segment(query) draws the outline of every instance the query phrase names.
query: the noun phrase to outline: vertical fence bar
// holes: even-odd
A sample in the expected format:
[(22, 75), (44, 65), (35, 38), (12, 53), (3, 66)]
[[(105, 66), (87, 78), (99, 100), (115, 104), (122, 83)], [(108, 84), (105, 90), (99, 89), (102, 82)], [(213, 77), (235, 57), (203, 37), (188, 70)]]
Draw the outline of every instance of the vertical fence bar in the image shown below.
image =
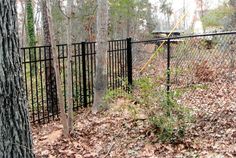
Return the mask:
[(121, 62), (121, 56), (122, 52), (121, 43), (120, 45), (121, 41), (117, 41), (118, 49), (118, 71), (119, 69), (118, 75), (119, 89), (122, 85), (122, 78), (121, 73), (122, 75)]
[(96, 69), (96, 53), (95, 46), (95, 42), (94, 42), (91, 49), (91, 52), (93, 52), (92, 59), (92, 76), (93, 74), (92, 82), (92, 102), (94, 99), (94, 87), (93, 86), (94, 86), (93, 82), (94, 84), (94, 74), (96, 73), (94, 73)]
[(119, 70), (118, 65), (118, 54), (117, 50), (118, 48), (117, 41), (114, 41), (114, 52), (115, 56), (114, 57), (115, 71), (114, 70), (115, 78), (115, 88), (119, 87), (118, 86), (118, 74)]
[(110, 62), (110, 41), (108, 41), (108, 45), (107, 58), (107, 87), (110, 88), (110, 78), (111, 80), (110, 73), (110, 65), (111, 67)]
[(91, 43), (86, 43), (86, 62), (87, 60), (86, 64), (88, 72), (87, 75), (87, 80), (88, 86), (87, 84), (88, 90), (88, 97), (89, 95), (88, 99), (88, 103), (90, 103), (90, 97), (91, 93), (89, 92), (91, 91), (90, 87), (91, 89), (90, 84), (90, 76), (91, 78), (90, 73), (90, 66), (89, 55), (90, 55), (89, 51), (89, 47)]
[(41, 100), (42, 104), (41, 102), (42, 114), (43, 116), (42, 117), (43, 123), (45, 123), (45, 119), (43, 118), (45, 118), (44, 103), (44, 95), (43, 90), (44, 92), (43, 85), (43, 77), (42, 62), (43, 62), (42, 57), (42, 49), (40, 46), (39, 51), (39, 58), (40, 64), (39, 62), (40, 66), (39, 64), (40, 70), (39, 69), (40, 73), (40, 81), (41, 95)]
[(166, 88), (167, 92), (167, 105), (169, 105), (169, 100), (170, 102), (169, 98), (170, 100), (169, 96), (170, 92), (170, 40), (168, 37), (167, 44), (167, 78), (166, 82), (167, 86)]
[[(49, 59), (48, 60), (47, 53), (47, 47), (45, 47), (47, 46), (43, 47), (44, 55), (44, 62), (45, 76), (45, 81), (47, 86), (48, 84), (48, 82), (47, 77), (49, 72), (48, 71), (47, 66), (46, 66)], [(46, 86), (45, 90), (46, 89), (45, 93), (46, 95), (46, 106), (47, 112), (48, 122), (50, 122), (49, 111), (49, 105), (48, 107), (49, 103), (49, 101), (48, 94), (49, 96), (48, 91)]]
[(128, 91), (130, 91), (132, 87), (132, 47), (131, 38), (127, 38), (127, 63), (128, 77)]
[(25, 79), (25, 87), (26, 91), (25, 89), (26, 93), (26, 97), (28, 101), (28, 86), (27, 81), (28, 83), (27, 78), (27, 66), (26, 59), (27, 61), (26, 57), (26, 53), (25, 49), (26, 48), (22, 49), (24, 54), (23, 56), (24, 58), (24, 62), (23, 63), (24, 67)]
[(82, 98), (82, 70), (81, 66), (82, 62), (81, 64), (82, 60), (81, 61), (82, 53), (82, 44), (81, 42), (78, 46), (78, 55), (79, 53), (78, 57), (78, 61), (79, 65), (78, 63), (79, 67), (78, 65), (79, 69), (79, 73), (78, 71), (79, 79), (79, 94), (80, 104), (81, 106), (83, 101)]
[(117, 88), (119, 88), (121, 86), (120, 81), (121, 77), (120, 76), (120, 69), (121, 71), (120, 64), (120, 48), (121, 50), (120, 45), (119, 43), (121, 42), (117, 41), (116, 42), (117, 48), (116, 52), (117, 50), (117, 66), (118, 70), (117, 74), (118, 72), (117, 77), (117, 81), (118, 83)]
[(32, 68), (32, 59), (31, 48), (29, 48), (29, 58), (30, 62), (29, 60), (30, 64), (30, 88), (31, 86), (30, 90), (31, 96), (32, 109), (32, 113), (33, 123), (35, 123), (35, 119), (34, 106), (34, 92), (33, 87), (33, 83), (32, 79), (33, 81), (32, 77), (33, 79)]
[(76, 83), (75, 88), (75, 94), (74, 97), (76, 98), (74, 98), (76, 102), (76, 110), (78, 110), (79, 103), (78, 102), (78, 74), (77, 70), (78, 72), (77, 57), (78, 56), (77, 52), (78, 54), (77, 49), (78, 44), (75, 44), (74, 46), (74, 50), (75, 54), (74, 52), (75, 56), (75, 65), (74, 63), (75, 67), (74, 65), (75, 71), (75, 85)]
[[(64, 101), (65, 109), (67, 109), (66, 92), (67, 94), (66, 89), (66, 72), (65, 68), (66, 68), (65, 62), (65, 58), (67, 58), (67, 46), (62, 45), (62, 52), (63, 58), (62, 56), (63, 64), (63, 80), (64, 94)], [(65, 50), (65, 46), (66, 48), (66, 53)]]
[[(125, 39), (124, 43), (125, 47), (124, 56), (124, 69), (125, 77), (127, 78), (128, 75), (127, 70), (127, 42)], [(127, 89), (127, 86), (124, 88)]]
[(36, 102), (37, 113), (38, 121), (40, 124), (40, 113), (39, 104), (39, 100), (38, 85), (38, 77), (37, 68), (38, 70), (37, 65), (37, 51), (35, 46), (34, 49), (34, 60), (35, 66), (34, 64), (35, 70), (34, 69), (35, 77), (35, 82), (36, 92), (35, 90), (36, 94), (36, 100), (37, 104)]
[[(125, 57), (124, 59), (125, 53), (125, 49), (124, 42), (126, 41), (122, 40), (122, 65), (121, 63), (122, 67), (122, 79), (124, 83), (125, 79), (125, 65), (124, 67), (125, 63)], [(122, 85), (123, 87), (121, 88), (125, 88), (122, 83)]]
[[(58, 59), (59, 69), (58, 67), (59, 71), (59, 75), (60, 77), (61, 68), (60, 55), (60, 48), (61, 47), (57, 46), (57, 51), (58, 49), (57, 54), (58, 58), (57, 61)], [(57, 107), (56, 105), (57, 109), (56, 107), (57, 113), (57, 117), (59, 117), (59, 113), (60, 113), (59, 107), (58, 98), (56, 99), (56, 103)], [(56, 72), (55, 68), (54, 69)]]
[(53, 121), (55, 118), (54, 114), (55, 116), (54, 106), (56, 106), (56, 104), (54, 102), (53, 90), (51, 89), (53, 89), (52, 84), (52, 59), (53, 61), (52, 56), (52, 48), (50, 47), (48, 48), (49, 58), (49, 74), (50, 78), (49, 82), (50, 86), (50, 103), (51, 101), (50, 105), (51, 103), (50, 107), (51, 105), (50, 109), (51, 107), (50, 112), (52, 113)]
[(112, 67), (111, 73), (112, 77), (112, 88), (114, 91), (115, 85), (115, 75), (114, 74), (115, 70), (116, 66), (115, 68), (114, 57), (115, 57), (114, 50), (114, 45), (113, 47), (114, 42), (112, 40), (111, 42), (111, 53)]
[(83, 81), (83, 99), (84, 107), (87, 107), (87, 89), (86, 82), (87, 84), (86, 79), (86, 42), (82, 42), (82, 67)]
[(72, 64), (70, 64), (71, 68), (71, 77), (72, 87), (71, 91), (72, 95), (72, 101), (73, 107), (72, 105), (72, 109), (73, 111), (75, 106), (75, 102), (74, 87), (74, 74), (73, 69), (74, 61), (73, 57), (74, 59), (74, 54), (72, 54), (76, 52), (75, 51), (73, 52), (72, 46), (73, 46), (72, 44), (70, 51), (72, 52), (67, 52), (71, 54), (71, 60), (73, 61), (69, 62)]

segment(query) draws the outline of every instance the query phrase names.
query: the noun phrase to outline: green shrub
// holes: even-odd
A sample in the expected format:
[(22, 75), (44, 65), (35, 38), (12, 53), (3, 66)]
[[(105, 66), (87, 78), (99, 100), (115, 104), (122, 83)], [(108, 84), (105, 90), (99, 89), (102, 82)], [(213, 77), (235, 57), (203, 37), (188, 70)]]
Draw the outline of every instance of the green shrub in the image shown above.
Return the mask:
[(135, 94), (136, 95), (135, 97), (137, 101), (141, 104), (146, 105), (150, 105), (154, 103), (157, 99), (158, 96), (156, 95), (155, 90), (156, 92), (155, 88), (157, 87), (157, 83), (154, 82), (151, 78), (147, 77), (144, 77), (139, 79), (134, 82), (136, 91)]
[(161, 113), (156, 114), (152, 116), (150, 116), (150, 122), (154, 128), (154, 131), (160, 141), (165, 142), (169, 142), (174, 143), (180, 140), (184, 137), (186, 128), (189, 122), (193, 121), (192, 120), (191, 114), (189, 109), (177, 103), (177, 97), (178, 99), (181, 95), (181, 91), (175, 91), (170, 93), (168, 94), (170, 95), (164, 94), (166, 93), (162, 94), (162, 99), (160, 100), (160, 104), (162, 111)]
[(163, 142), (176, 142), (180, 140), (184, 137), (186, 128), (189, 122), (193, 121), (192, 120), (191, 114), (189, 109), (179, 104), (177, 101), (188, 89), (177, 89), (171, 92), (167, 93), (166, 91), (166, 87), (156, 82), (151, 78), (147, 77), (143, 77), (135, 82), (135, 86), (138, 92), (136, 92), (135, 97), (137, 101), (146, 106), (142, 106), (148, 114), (149, 120), (158, 139)]
[[(166, 87), (153, 79), (149, 77), (144, 77), (139, 79), (134, 82), (134, 89), (132, 94), (127, 94), (123, 89), (111, 90), (107, 91), (107, 93), (103, 99), (107, 102), (114, 102), (117, 98), (122, 97), (127, 98), (139, 103), (141, 107), (148, 119), (152, 127), (152, 131), (154, 131), (158, 139), (163, 142), (170, 142), (174, 143), (180, 140), (184, 137), (185, 133), (188, 123), (192, 121), (192, 118), (189, 109), (179, 104), (177, 101), (182, 95), (184, 93), (190, 89), (178, 89), (167, 94), (166, 91)], [(135, 107), (135, 105), (131, 106), (127, 105), (128, 110), (132, 115), (135, 119), (139, 111)]]

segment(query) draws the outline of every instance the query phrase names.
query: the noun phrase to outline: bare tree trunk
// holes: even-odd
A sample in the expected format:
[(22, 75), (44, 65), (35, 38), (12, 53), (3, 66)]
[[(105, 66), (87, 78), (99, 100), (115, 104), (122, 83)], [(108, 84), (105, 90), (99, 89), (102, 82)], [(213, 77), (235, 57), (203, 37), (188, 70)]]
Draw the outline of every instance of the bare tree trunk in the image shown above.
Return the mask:
[(72, 133), (73, 131), (73, 98), (72, 81), (72, 39), (71, 41), (72, 35), (72, 22), (71, 20), (73, 12), (72, 9), (73, 4), (73, 0), (68, 0), (67, 3), (67, 45), (68, 49), (67, 60), (67, 70), (67, 88), (66, 92), (67, 96), (68, 116), (68, 122), (69, 132)]
[(69, 131), (67, 121), (67, 117), (65, 111), (65, 106), (64, 104), (62, 91), (61, 84), (62, 86), (61, 81), (59, 69), (58, 56), (58, 55), (56, 43), (55, 34), (53, 29), (53, 25), (51, 12), (49, 2), (50, 1), (46, 0), (47, 4), (48, 16), (49, 28), (51, 43), (53, 58), (53, 63), (55, 71), (56, 78), (56, 82), (58, 103), (60, 110), (60, 116), (64, 129), (64, 135), (68, 136), (69, 135)]
[(130, 37), (130, 19), (127, 19), (127, 33), (126, 37)]
[(93, 113), (96, 113), (103, 104), (104, 104), (103, 97), (105, 94), (107, 87), (107, 55), (108, 45), (107, 41), (108, 35), (108, 1), (106, 0), (97, 0), (98, 5), (97, 12), (97, 33), (96, 58), (96, 70), (94, 86), (94, 98), (93, 109)]
[[(130, 37), (130, 28), (131, 18), (128, 17), (127, 20), (127, 35), (126, 36), (127, 38)], [(127, 12), (129, 16), (130, 13), (130, 5), (127, 5)]]
[[(49, 61), (47, 61), (46, 64), (46, 87), (48, 104), (48, 108), (49, 112), (54, 114), (57, 112), (58, 112), (57, 96), (56, 79), (55, 71), (53, 65), (53, 63)], [(42, 18), (44, 35), (44, 41), (45, 45), (51, 45), (51, 41), (50, 34), (48, 16), (48, 12), (47, 7), (46, 0), (42, 0), (41, 5)], [(46, 49), (46, 59), (50, 59), (52, 56), (51, 51), (48, 49)]]
[(20, 31), (19, 29), (20, 36), (23, 37), (19, 39), (20, 41), (20, 46), (24, 46), (25, 44), (26, 39), (25, 32), (26, 18), (26, 13), (24, 5), (25, 7), (24, 2), (24, 0), (20, 0), (22, 14), (21, 15), (23, 16), (23, 20), (20, 22), (22, 23), (21, 26), (22, 27)]
[(1, 36), (0, 37), (0, 158), (32, 158), (34, 157), (32, 144), (32, 140), (29, 122), (27, 107), (27, 103), (23, 84), (22, 75), (21, 62), (19, 48), (19, 41), (17, 32), (18, 30), (17, 25), (16, 0), (1, 0), (0, 3), (0, 32)]

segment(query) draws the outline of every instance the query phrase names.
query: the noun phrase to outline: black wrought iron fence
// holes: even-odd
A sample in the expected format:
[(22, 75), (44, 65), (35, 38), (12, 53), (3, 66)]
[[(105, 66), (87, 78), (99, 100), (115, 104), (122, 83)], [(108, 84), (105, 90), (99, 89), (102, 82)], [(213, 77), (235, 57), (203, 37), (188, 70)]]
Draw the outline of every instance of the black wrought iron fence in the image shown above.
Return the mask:
[[(36, 123), (46, 123), (53, 119), (57, 118), (59, 113), (59, 109), (57, 105), (57, 94), (55, 74), (53, 66), (53, 62), (51, 48), (50, 46), (39, 46), (35, 47), (27, 47), (21, 48), (23, 59), (23, 65), (26, 94), (29, 104), (29, 109), (31, 122)], [(83, 42), (81, 43), (74, 43), (72, 52), (72, 84), (73, 104), (74, 110), (78, 110), (79, 107), (85, 107), (92, 104), (93, 100), (93, 83), (96, 65), (95, 60), (96, 53), (95, 48), (95, 42)], [(132, 68), (131, 43), (130, 44), (131, 39), (125, 39), (121, 40), (117, 40), (109, 41), (108, 59), (107, 63), (108, 81), (108, 89), (114, 89), (120, 87), (128, 90), (129, 84), (132, 84)], [(66, 106), (66, 64), (68, 51), (66, 44), (57, 45), (59, 67), (62, 83), (62, 92), (64, 95), (64, 101)]]

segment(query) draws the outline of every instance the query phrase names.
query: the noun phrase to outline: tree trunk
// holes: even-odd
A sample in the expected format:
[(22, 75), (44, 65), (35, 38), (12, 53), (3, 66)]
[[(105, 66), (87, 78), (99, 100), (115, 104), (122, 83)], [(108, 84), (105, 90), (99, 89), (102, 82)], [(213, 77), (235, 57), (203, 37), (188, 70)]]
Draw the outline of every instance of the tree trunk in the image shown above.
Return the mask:
[(0, 55), (0, 158), (30, 158), (34, 157), (32, 149), (32, 140), (30, 128), (28, 118), (27, 103), (23, 84), (22, 75), (21, 62), (19, 48), (19, 42), (17, 32), (17, 27), (16, 0), (0, 0), (0, 7), (1, 10), (0, 15)]
[(72, 13), (73, 0), (68, 0), (67, 3), (67, 45), (68, 49), (67, 60), (67, 70), (66, 68), (67, 74), (67, 82), (66, 86), (67, 88), (66, 92), (67, 96), (68, 116), (68, 122), (69, 132), (72, 133), (73, 129), (73, 101), (72, 78), (72, 39), (71, 41), (72, 35), (72, 20), (71, 22), (72, 15), (73, 11)]
[(34, 15), (32, 3), (32, 0), (27, 0), (26, 3), (27, 20), (27, 30), (28, 42), (29, 46), (35, 46), (36, 42), (35, 32), (34, 27)]
[(128, 2), (127, 9), (127, 14), (128, 12), (127, 21), (127, 31), (126, 38), (130, 37), (130, 28), (131, 18), (129, 16), (131, 8), (130, 10), (130, 6), (131, 7)]
[(47, 0), (47, 4), (48, 16), (49, 28), (51, 43), (50, 41), (51, 45), (53, 58), (53, 65), (55, 70), (57, 93), (58, 103), (60, 111), (60, 118), (62, 122), (64, 130), (63, 128), (63, 131), (64, 135), (68, 136), (69, 135), (69, 131), (67, 121), (67, 117), (65, 112), (65, 108), (62, 91), (61, 84), (62, 86), (61, 81), (59, 67), (58, 59), (58, 55), (56, 43), (55, 34), (53, 28), (52, 16), (50, 8), (49, 1)]
[(235, 30), (236, 26), (236, 1), (234, 0), (230, 0), (229, 3), (232, 7), (233, 7), (234, 11), (233, 15), (231, 17), (230, 26), (230, 30)]
[[(26, 12), (27, 18), (26, 16), (27, 20), (26, 27), (28, 40), (27, 41), (30, 47), (32, 47), (36, 45), (36, 40), (34, 26), (34, 15), (32, 3), (32, 0), (26, 0)], [(38, 72), (37, 71), (35, 68), (35, 63), (32, 63), (31, 71), (32, 75), (34, 75)], [(32, 53), (31, 55), (31, 59), (29, 60), (34, 61), (35, 59), (35, 55), (37, 54)]]
[(106, 0), (97, 0), (98, 5), (97, 12), (97, 33), (96, 58), (96, 71), (94, 85), (94, 98), (93, 109), (93, 113), (96, 113), (103, 104), (104, 104), (103, 97), (105, 94), (107, 87), (107, 55), (108, 45), (107, 41), (108, 35), (108, 1)]
[[(18, 27), (19, 31), (19, 36), (22, 37), (18, 40), (20, 40), (20, 46), (24, 46), (26, 43), (25, 44), (26, 39), (25, 34), (26, 17), (26, 11), (24, 3), (24, 0), (20, 0), (20, 2), (19, 2), (21, 6), (21, 16), (22, 16), (24, 17), (20, 19), (22, 20), (21, 23), (22, 23), (21, 26), (21, 31)], [(19, 16), (18, 19), (19, 21)]]
[[(54, 114), (58, 112), (57, 95), (56, 78), (55, 71), (53, 66), (53, 62), (47, 61), (46, 64), (46, 90), (47, 94), (48, 106), (49, 113), (53, 113)], [(51, 45), (50, 31), (49, 28), (48, 14), (46, 0), (42, 0), (41, 8), (42, 16), (43, 27), (44, 35), (44, 41), (45, 45)], [(45, 49), (46, 53), (46, 59), (48, 59), (52, 58), (51, 50), (50, 52), (49, 49)]]

